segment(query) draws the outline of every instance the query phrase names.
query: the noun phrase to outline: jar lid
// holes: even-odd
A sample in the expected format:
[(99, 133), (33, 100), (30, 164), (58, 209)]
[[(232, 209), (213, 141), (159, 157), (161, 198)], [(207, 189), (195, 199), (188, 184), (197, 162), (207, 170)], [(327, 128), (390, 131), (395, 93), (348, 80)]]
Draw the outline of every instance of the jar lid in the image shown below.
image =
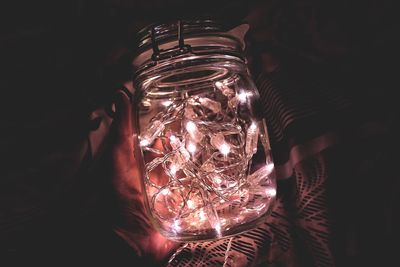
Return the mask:
[(196, 54), (201, 52), (205, 53), (228, 52), (241, 54), (245, 47), (244, 36), (249, 27), (246, 23), (235, 27), (230, 27), (218, 21), (208, 19), (206, 20), (183, 20), (172, 23), (156, 24), (151, 24), (138, 32), (138, 36), (139, 42), (137, 52), (132, 62), (134, 67), (138, 67), (148, 62), (161, 60), (189, 52)]

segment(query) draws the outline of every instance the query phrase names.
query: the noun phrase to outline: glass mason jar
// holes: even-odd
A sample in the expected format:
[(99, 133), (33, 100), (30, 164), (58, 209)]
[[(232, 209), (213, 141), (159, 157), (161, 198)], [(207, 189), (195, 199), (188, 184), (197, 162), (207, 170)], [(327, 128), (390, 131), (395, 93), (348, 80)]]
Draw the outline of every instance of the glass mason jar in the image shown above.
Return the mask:
[(253, 227), (263, 220), (270, 210), (276, 196), (276, 185), (274, 168), (265, 121), (257, 113), (259, 94), (251, 77), (244, 56), (244, 42), (238, 33), (243, 24), (231, 30), (212, 20), (192, 20), (166, 24), (150, 25), (139, 32), (139, 47), (133, 62), (135, 69), (134, 81), (135, 93), (134, 99), (137, 139), (136, 156), (139, 160), (145, 203), (149, 217), (157, 230), (166, 237), (175, 240), (209, 240), (240, 233)]

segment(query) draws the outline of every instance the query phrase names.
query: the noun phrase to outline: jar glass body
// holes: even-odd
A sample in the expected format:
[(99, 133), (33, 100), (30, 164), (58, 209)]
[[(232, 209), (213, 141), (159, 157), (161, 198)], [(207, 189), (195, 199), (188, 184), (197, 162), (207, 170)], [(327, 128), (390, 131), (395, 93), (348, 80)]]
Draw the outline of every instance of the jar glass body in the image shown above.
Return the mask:
[(176, 240), (208, 240), (240, 233), (253, 227), (264, 219), (269, 212), (276, 196), (276, 185), (274, 168), (265, 121), (257, 113), (259, 95), (244, 60), (238, 57), (222, 53), (204, 54), (199, 55), (188, 53), (160, 61), (156, 64), (137, 72), (134, 82), (136, 90), (134, 99), (136, 108), (137, 155), (139, 162), (145, 202), (148, 214), (156, 229), (168, 238)]

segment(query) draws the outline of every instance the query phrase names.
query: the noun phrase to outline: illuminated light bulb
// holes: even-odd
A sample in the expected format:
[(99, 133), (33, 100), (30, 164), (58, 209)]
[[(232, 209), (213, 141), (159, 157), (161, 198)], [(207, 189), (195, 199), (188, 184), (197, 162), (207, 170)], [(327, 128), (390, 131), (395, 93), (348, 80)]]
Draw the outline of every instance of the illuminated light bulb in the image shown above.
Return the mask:
[(174, 177), (176, 173), (178, 169), (178, 168), (175, 164), (171, 164), (170, 169), (170, 170), (171, 173)]
[(177, 148), (181, 147), (181, 143), (179, 139), (179, 137), (178, 139), (175, 135), (171, 135), (169, 138), (170, 140), (170, 144), (173, 149), (179, 149)]
[(221, 88), (223, 85), (223, 83), (219, 81), (217, 81), (216, 83), (215, 81), (215, 86), (219, 88)]
[(197, 130), (197, 126), (196, 125), (193, 121), (188, 121), (190, 122), (187, 122), (186, 126), (186, 130), (190, 133), (191, 133)]
[(188, 121), (186, 124), (186, 129), (188, 133), (189, 133), (191, 137), (195, 142), (199, 142), (203, 139), (204, 135), (199, 131), (196, 125), (193, 121)]
[(267, 195), (271, 197), (275, 197), (277, 192), (276, 193), (276, 189), (274, 188), (268, 188), (265, 190), (266, 194)]
[(214, 227), (217, 234), (217, 237), (221, 237), (221, 226), (220, 222), (217, 222)]
[(170, 106), (173, 102), (169, 100), (165, 100), (167, 101), (163, 101), (162, 104), (162, 105), (166, 107)]
[(205, 213), (204, 210), (201, 210), (199, 213), (199, 217), (200, 221), (205, 221), (206, 219), (207, 218)]
[(187, 149), (190, 153), (194, 154), (192, 153), (196, 152), (197, 149), (195, 144), (191, 143), (189, 143), (187, 147)]
[(199, 98), (199, 102), (205, 107), (209, 109), (215, 113), (219, 113), (221, 110), (221, 103), (218, 102), (210, 99), (209, 98), (205, 98), (201, 97), (203, 98)]
[(162, 195), (167, 196), (169, 193), (169, 189), (164, 189), (161, 191)]
[(183, 161), (188, 161), (190, 159), (190, 155), (188, 151), (185, 147), (181, 146), (179, 149), (180, 154), (181, 158), (180, 156), (180, 162)]
[(150, 143), (147, 139), (146, 139), (144, 139), (140, 141), (140, 146), (142, 147), (146, 147), (151, 144)]
[(257, 123), (256, 122), (252, 122), (249, 128), (249, 130), (254, 131), (258, 130), (257, 129)]
[(242, 102), (242, 103), (247, 101), (247, 97), (252, 96), (252, 93), (250, 92), (242, 91), (237, 95), (239, 96), (237, 96), (240, 102)]
[(257, 152), (257, 145), (258, 141), (259, 129), (256, 123), (254, 121), (250, 126), (247, 131), (246, 138), (246, 142), (245, 151), (248, 156), (251, 156)]
[(271, 173), (272, 172), (274, 168), (274, 164), (272, 163), (270, 163), (266, 165), (265, 168), (268, 173)]
[(261, 183), (265, 183), (262, 181), (268, 180), (274, 168), (274, 165), (271, 163), (264, 166), (257, 170), (253, 173), (247, 177), (247, 180), (254, 185), (257, 185)]
[(172, 226), (174, 231), (176, 232), (180, 232), (181, 230), (181, 228), (179, 224), (180, 224), (179, 221), (180, 220), (175, 220)]
[(222, 144), (219, 148), (220, 152), (225, 156), (229, 154), (230, 150), (230, 146), (227, 144), (226, 143)]
[(215, 183), (220, 184), (222, 183), (222, 180), (220, 176), (219, 175), (215, 175), (214, 178)]
[(193, 209), (195, 206), (193, 200), (188, 199), (190, 200), (187, 201), (187, 205), (189, 209)]
[(148, 128), (141, 134), (140, 139), (141, 139), (140, 144), (142, 146), (147, 146), (154, 142), (154, 141), (163, 130), (164, 130), (165, 126), (161, 121), (157, 120), (153, 122), (152, 122)]
[(214, 135), (213, 135), (210, 140), (211, 145), (212, 145), (216, 148), (225, 156), (229, 154), (230, 152), (230, 148), (229, 144), (225, 142), (224, 134), (218, 133)]

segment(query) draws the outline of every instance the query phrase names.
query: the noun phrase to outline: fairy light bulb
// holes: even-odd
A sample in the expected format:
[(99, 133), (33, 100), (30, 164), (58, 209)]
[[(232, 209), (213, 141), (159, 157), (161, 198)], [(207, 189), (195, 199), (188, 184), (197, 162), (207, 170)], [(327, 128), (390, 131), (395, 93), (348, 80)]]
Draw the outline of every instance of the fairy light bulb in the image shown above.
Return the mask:
[(209, 109), (215, 113), (217, 113), (221, 111), (221, 104), (219, 102), (212, 100), (208, 98), (201, 97), (200, 99), (199, 97), (199, 102), (205, 107)]
[(217, 222), (214, 227), (217, 234), (217, 237), (221, 237), (221, 226), (220, 222)]
[(257, 152), (257, 148), (259, 132), (259, 129), (256, 122), (252, 122), (247, 131), (246, 138), (246, 142), (245, 151), (248, 156), (251, 156)]
[(194, 201), (190, 199), (186, 202), (189, 209), (193, 209), (195, 207), (194, 202)]
[(272, 163), (270, 163), (265, 166), (267, 167), (265, 167), (267, 172), (270, 173), (272, 172), (274, 168), (274, 164)]
[(239, 101), (243, 103), (246, 102), (248, 97), (252, 96), (252, 93), (247, 91), (243, 91), (245, 90), (241, 91), (240, 91), (237, 97), (238, 97)]
[(230, 150), (230, 146), (226, 143), (223, 143), (219, 148), (220, 152), (225, 156), (229, 154)]
[(162, 104), (162, 105), (166, 107), (170, 106), (173, 102), (174, 101), (169, 100), (165, 100), (167, 101), (163, 101)]
[(178, 168), (175, 164), (171, 164), (170, 169), (170, 170), (171, 173), (174, 177), (176, 173), (178, 169)]
[(201, 211), (200, 209), (199, 216), (200, 221), (205, 221), (207, 218), (205, 213), (203, 209)]
[(158, 120), (155, 121), (150, 124), (150, 125), (144, 132), (140, 137), (140, 145), (143, 147), (151, 145), (154, 141), (165, 128), (165, 124)]
[(223, 134), (219, 133), (214, 135), (213, 135), (210, 140), (210, 143), (216, 148), (220, 151), (220, 153), (224, 155), (225, 156), (229, 154), (231, 149), (230, 145), (225, 141), (225, 138)]
[(162, 195), (167, 196), (169, 193), (170, 192), (169, 189), (164, 189), (161, 191)]
[(266, 195), (270, 197), (275, 197), (277, 192), (276, 193), (276, 189), (274, 188), (267, 188), (266, 190), (265, 188)]
[(197, 130), (196, 124), (192, 121), (188, 121), (186, 125), (186, 130), (190, 133), (192, 133)]
[(193, 121), (188, 121), (186, 124), (186, 129), (188, 133), (189, 133), (191, 137), (195, 142), (199, 142), (203, 139), (204, 135), (201, 133), (196, 125)]
[(182, 228), (181, 228), (179, 220), (174, 220), (172, 227), (174, 232), (180, 232)]
[(192, 154), (196, 152), (197, 148), (195, 144), (191, 143), (189, 143), (187, 147), (187, 150)]

